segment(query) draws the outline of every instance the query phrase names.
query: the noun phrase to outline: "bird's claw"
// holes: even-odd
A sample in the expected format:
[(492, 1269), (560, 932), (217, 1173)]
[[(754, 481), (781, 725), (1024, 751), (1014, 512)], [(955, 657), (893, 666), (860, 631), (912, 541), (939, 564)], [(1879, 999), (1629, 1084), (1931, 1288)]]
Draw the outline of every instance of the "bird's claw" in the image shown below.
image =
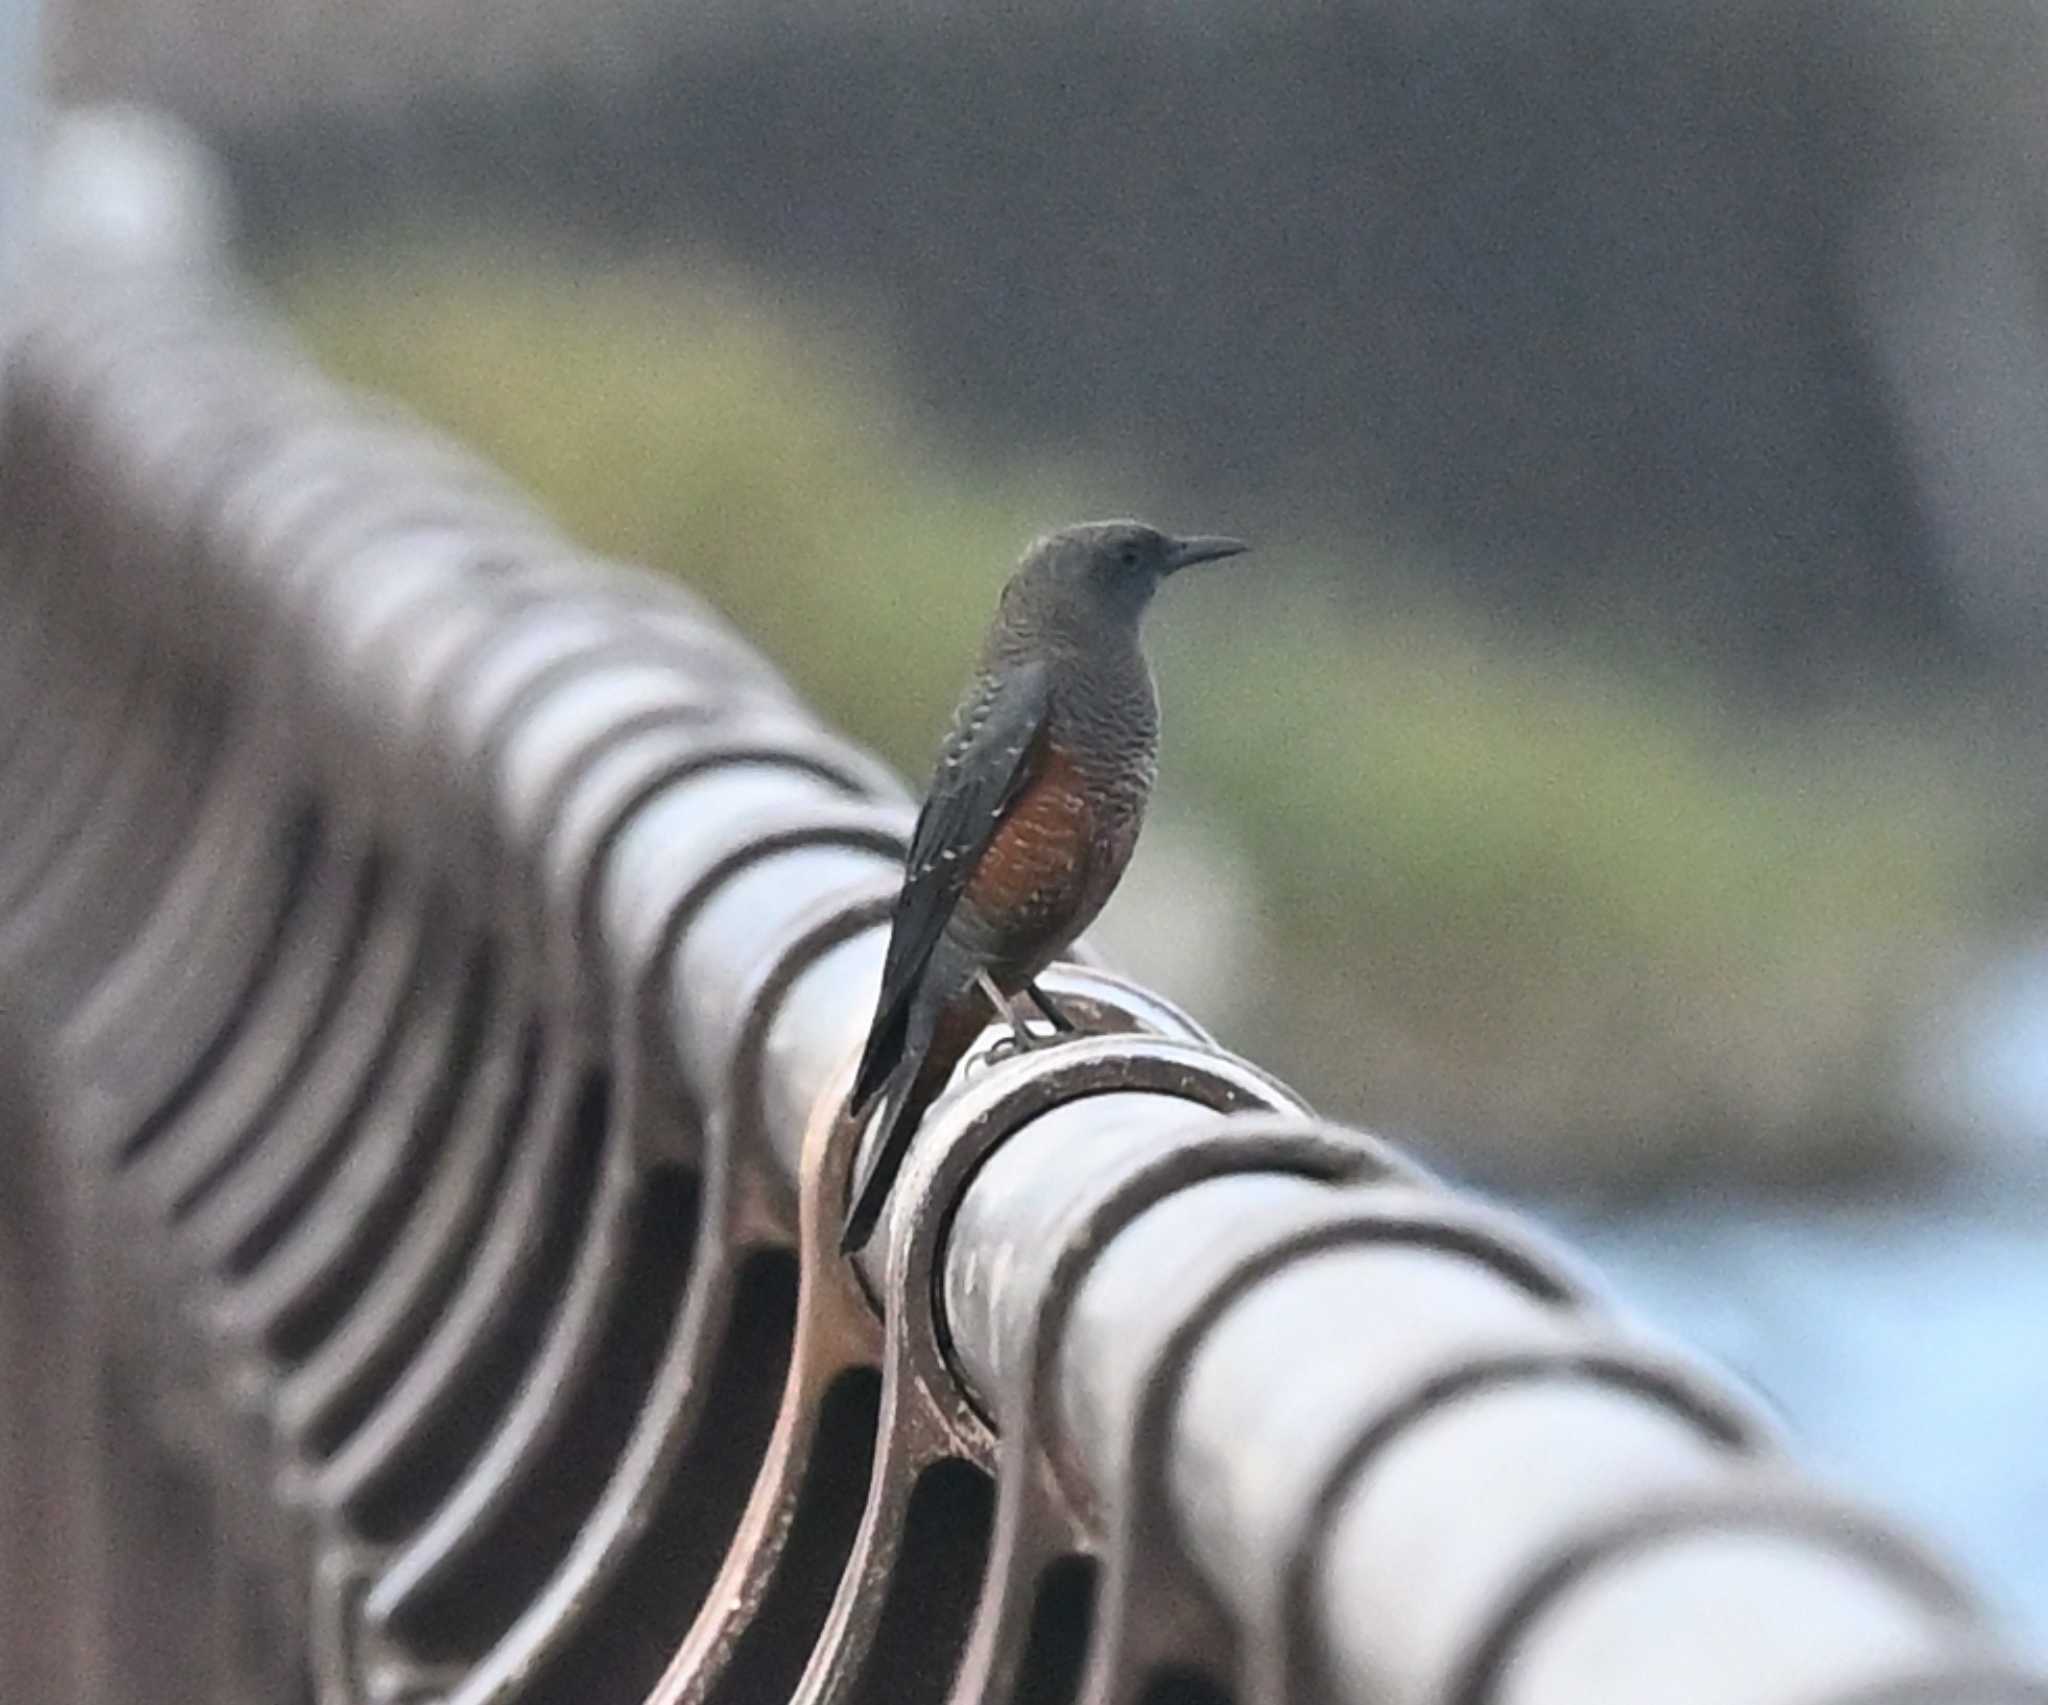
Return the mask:
[(984, 1056), (987, 1063), (993, 1065), (1013, 1057), (1033, 1053), (1058, 1041), (1058, 1035), (1039, 1036), (1025, 1029), (1013, 1028), (992, 1042)]

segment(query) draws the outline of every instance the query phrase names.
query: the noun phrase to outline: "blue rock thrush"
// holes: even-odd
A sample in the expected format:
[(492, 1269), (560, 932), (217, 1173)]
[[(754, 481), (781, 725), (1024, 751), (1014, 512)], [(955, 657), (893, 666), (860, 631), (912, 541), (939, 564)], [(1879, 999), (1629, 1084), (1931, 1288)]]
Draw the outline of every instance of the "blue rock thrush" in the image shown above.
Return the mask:
[(1140, 620), (1160, 582), (1181, 568), (1239, 554), (1246, 545), (1214, 535), (1177, 538), (1136, 522), (1114, 521), (1067, 527), (1033, 543), (1008, 581), (917, 821), (887, 945), (879, 998), (848, 1103), (857, 1119), (882, 1095), (886, 1110), (846, 1216), (841, 1249), (857, 1251), (870, 1236), (918, 1123), (994, 1010), (1023, 1046), (1034, 1043), (1009, 1003), (1025, 991), (1057, 1030), (1073, 1028), (1034, 981), (1098, 914), (1130, 861), (1156, 772), (1158, 713), (1154, 685), (1140, 645)]

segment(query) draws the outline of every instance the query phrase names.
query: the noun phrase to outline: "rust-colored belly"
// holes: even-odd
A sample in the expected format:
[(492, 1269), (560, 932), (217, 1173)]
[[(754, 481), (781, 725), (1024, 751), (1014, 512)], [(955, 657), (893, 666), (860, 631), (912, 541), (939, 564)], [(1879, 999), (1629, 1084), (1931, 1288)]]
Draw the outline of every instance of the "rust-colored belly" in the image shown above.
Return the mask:
[(1040, 761), (1031, 780), (998, 829), (966, 887), (964, 907), (996, 959), (1032, 976), (1100, 911), (1128, 859), (1136, 827), (1109, 823), (1070, 757), (1055, 748)]

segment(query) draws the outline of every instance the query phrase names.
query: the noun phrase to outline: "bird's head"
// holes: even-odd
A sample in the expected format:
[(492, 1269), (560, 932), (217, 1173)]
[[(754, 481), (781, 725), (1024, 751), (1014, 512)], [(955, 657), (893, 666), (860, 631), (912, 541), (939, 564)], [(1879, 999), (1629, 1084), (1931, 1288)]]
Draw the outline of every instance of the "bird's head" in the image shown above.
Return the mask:
[(1036, 598), (1053, 598), (1061, 604), (1110, 616), (1140, 614), (1163, 580), (1184, 568), (1241, 554), (1250, 547), (1237, 539), (1216, 535), (1174, 536), (1132, 519), (1078, 524), (1049, 533), (1032, 543), (1011, 583)]

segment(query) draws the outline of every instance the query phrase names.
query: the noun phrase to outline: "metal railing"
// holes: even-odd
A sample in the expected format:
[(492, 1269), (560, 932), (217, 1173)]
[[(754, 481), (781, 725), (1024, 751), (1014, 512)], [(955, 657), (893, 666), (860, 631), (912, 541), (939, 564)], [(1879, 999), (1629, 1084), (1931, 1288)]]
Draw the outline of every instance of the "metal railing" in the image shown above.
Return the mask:
[(80, 1699), (460, 1702), (1305, 1701), (1366, 1705), (2007, 1705), (2048, 1695), (2003, 1657), (1967, 1590), (1885, 1523), (1802, 1480), (1749, 1406), (1632, 1321), (1531, 1227), (1461, 1197), (1373, 1138), (1330, 1126), (1164, 1001), (1086, 964), (1047, 980), (1091, 1034), (1026, 1056), (975, 1060), (920, 1134), (887, 1222), (856, 1269), (833, 1246), (855, 1142), (837, 1102), (870, 1001), (909, 808), (895, 778), (814, 720), (740, 635), (674, 585), (582, 555), (485, 467), (313, 375), (204, 263), (53, 261), (13, 336), (0, 474), (0, 972), (40, 1082), (9, 1094), (0, 1188), (36, 1226), (32, 1370), (74, 1578), (46, 1635)]

